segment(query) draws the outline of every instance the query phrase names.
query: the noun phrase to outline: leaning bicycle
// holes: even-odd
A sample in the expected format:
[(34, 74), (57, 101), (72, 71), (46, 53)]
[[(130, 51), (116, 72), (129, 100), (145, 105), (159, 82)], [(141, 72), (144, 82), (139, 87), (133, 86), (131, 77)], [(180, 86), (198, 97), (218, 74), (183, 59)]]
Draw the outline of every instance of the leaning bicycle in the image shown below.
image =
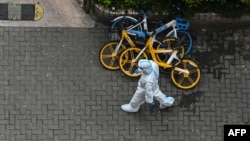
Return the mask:
[[(141, 49), (137, 47), (131, 47), (122, 52), (120, 56), (119, 63), (120, 68), (124, 74), (130, 77), (137, 77), (141, 75), (142, 74), (135, 73), (135, 71), (138, 67), (138, 61), (141, 59), (148, 59), (149, 57), (161, 67), (165, 69), (171, 69), (171, 79), (174, 85), (182, 89), (190, 89), (195, 87), (198, 83), (201, 77), (201, 73), (200, 69), (198, 65), (194, 60), (188, 59), (187, 58), (181, 59), (178, 55), (178, 53), (183, 50), (181, 50), (176, 48), (169, 49), (163, 48), (159, 48), (157, 49), (153, 48), (153, 44), (156, 34), (155, 35), (155, 31), (149, 38), (144, 48)], [(166, 52), (170, 54), (169, 58), (164, 62), (163, 62), (156, 57), (160, 54), (166, 54)], [(167, 37), (166, 40), (170, 40)], [(184, 47), (180, 45), (180, 47), (182, 47), (183, 48)], [(170, 42), (174, 42), (176, 41), (172, 41)], [(148, 53), (145, 52), (150, 52)]]
[[(180, 38), (184, 46), (185, 50), (185, 55), (186, 55), (191, 52), (192, 46), (192, 37), (189, 33), (188, 31), (189, 27), (189, 23), (186, 19), (180, 18), (175, 18), (176, 22), (176, 24), (173, 28), (172, 26), (173, 29), (169, 31), (164, 35), (163, 36), (165, 37), (174, 36)], [(131, 26), (135, 25), (140, 22), (138, 20), (132, 16), (126, 15), (122, 15), (117, 17), (111, 21), (112, 23), (110, 30), (110, 36), (111, 40), (119, 40), (120, 38), (120, 33), (122, 29), (127, 29)], [(136, 30), (140, 32), (144, 31), (148, 34), (152, 33), (148, 31), (149, 28), (147, 18), (152, 12), (149, 10), (144, 11), (142, 10), (138, 12), (140, 14), (142, 18), (143, 24), (140, 24), (135, 28), (132, 30)], [(161, 25), (165, 23), (159, 22), (151, 22), (154, 23), (154, 27), (156, 26), (158, 27), (163, 26)], [(177, 32), (177, 36), (175, 36), (175, 33), (173, 32)]]

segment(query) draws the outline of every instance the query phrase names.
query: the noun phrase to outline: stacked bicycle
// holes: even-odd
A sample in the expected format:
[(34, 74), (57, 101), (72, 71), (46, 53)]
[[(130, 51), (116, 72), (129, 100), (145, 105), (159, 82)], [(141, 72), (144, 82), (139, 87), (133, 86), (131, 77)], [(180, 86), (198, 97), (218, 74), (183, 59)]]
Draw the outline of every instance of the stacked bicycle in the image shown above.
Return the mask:
[[(184, 54), (184, 50), (182, 46), (175, 43), (179, 40), (172, 41), (168, 38), (165, 40), (169, 42), (167, 43), (174, 43), (173, 45), (177, 45), (179, 47), (175, 47), (171, 49), (160, 48), (154, 49), (153, 45), (157, 31), (155, 31), (149, 38), (144, 48), (141, 49), (137, 47), (131, 47), (122, 52), (119, 59), (119, 65), (123, 73), (131, 77), (136, 77), (140, 75), (141, 74), (134, 73), (135, 71), (138, 67), (138, 61), (141, 59), (148, 59), (150, 54), (151, 59), (155, 62), (161, 67), (165, 69), (171, 69), (171, 79), (175, 86), (182, 89), (190, 89), (196, 86), (200, 80), (201, 74), (200, 68), (196, 62), (190, 59), (182, 58), (184, 56), (179, 56), (178, 53)], [(161, 54), (167, 54), (165, 53), (169, 53), (169, 58), (165, 61), (160, 59), (157, 57)], [(149, 54), (145, 52), (147, 52), (148, 50)], [(167, 45), (171, 45), (173, 44), (169, 44)]]
[[(189, 52), (191, 48), (192, 39), (189, 33), (185, 31), (188, 27), (188, 22), (182, 19), (174, 19), (163, 25), (151, 32), (148, 32), (147, 28), (147, 24), (146, 11), (143, 14), (143, 20), (140, 22), (130, 26), (125, 29), (121, 29), (120, 40), (118, 41), (111, 41), (104, 45), (101, 49), (99, 53), (99, 59), (101, 63), (106, 69), (113, 70), (121, 69), (124, 74), (131, 77), (136, 77), (141, 75), (134, 73), (135, 70), (138, 66), (137, 62), (141, 59), (151, 59), (156, 62), (159, 66), (165, 69), (170, 68), (172, 69), (171, 74), (171, 78), (173, 83), (178, 87), (182, 89), (190, 89), (196, 86), (200, 79), (200, 70), (197, 63), (190, 59), (183, 59), (183, 56)], [(157, 35), (170, 28), (171, 29), (164, 39), (157, 39)], [(181, 35), (188, 37), (187, 45), (183, 40), (179, 40)], [(144, 42), (140, 43), (136, 42), (136, 38), (141, 38)], [(115, 25), (119, 22), (115, 22), (114, 21)], [(144, 30), (141, 29), (142, 25)]]
[[(139, 32), (146, 32), (147, 35), (151, 35), (149, 34), (153, 33), (148, 31), (149, 27), (148, 23), (148, 19), (147, 17), (153, 13), (149, 10), (141, 10), (138, 12), (141, 18), (138, 20), (135, 18), (126, 14), (121, 16), (116, 17), (116, 18), (111, 21), (112, 25), (111, 26), (109, 35), (111, 40), (120, 40), (121, 31), (124, 29), (130, 29), (131, 26), (133, 26), (133, 30), (135, 30)], [(185, 55), (186, 55), (191, 51), (192, 45), (192, 38), (188, 31), (189, 27), (189, 22), (186, 20), (182, 18), (175, 18), (176, 23), (173, 23), (168, 29), (163, 31), (156, 36), (158, 37), (164, 37), (173, 36), (179, 38), (184, 46), (185, 48)], [(151, 21), (150, 24), (157, 28), (165, 24), (161, 21)], [(145, 42), (146, 38), (144, 37), (143, 37)], [(166, 34), (164, 35), (162, 36), (162, 34)], [(138, 25), (136, 26), (134, 26), (134, 25)]]
[[(124, 25), (123, 19), (119, 18), (115, 18), (118, 19), (112, 26), (112, 31), (116, 32), (119, 30), (120, 34), (120, 40), (118, 41), (111, 41), (105, 44), (101, 49), (99, 55), (99, 59), (102, 65), (106, 68), (111, 70), (115, 70), (119, 69), (118, 60), (119, 62), (119, 54), (128, 47), (130, 46), (134, 47), (139, 45), (140, 44), (144, 45), (146, 43), (147, 39), (152, 33), (145, 29), (148, 29), (147, 24), (147, 12), (145, 12), (141, 11), (141, 12), (143, 16), (143, 20), (140, 22), (134, 25), (132, 25), (126, 28), (121, 29), (120, 27)], [(185, 50), (185, 54), (188, 54), (191, 49), (192, 45), (192, 39), (189, 33), (185, 31), (188, 27), (189, 26), (188, 21), (185, 25), (183, 22), (184, 21), (179, 18), (176, 20), (172, 20), (169, 22), (159, 27), (158, 34), (168, 29), (172, 29), (167, 33), (166, 37), (171, 36), (177, 38), (179, 38), (182, 43), (186, 49)], [(159, 43), (161, 44), (162, 43), (158, 40), (165, 40), (163, 39), (158, 39), (155, 44)], [(142, 31), (142, 24), (145, 30), (146, 31)], [(124, 34), (127, 33), (127, 35)], [(119, 24), (119, 28), (118, 27)]]

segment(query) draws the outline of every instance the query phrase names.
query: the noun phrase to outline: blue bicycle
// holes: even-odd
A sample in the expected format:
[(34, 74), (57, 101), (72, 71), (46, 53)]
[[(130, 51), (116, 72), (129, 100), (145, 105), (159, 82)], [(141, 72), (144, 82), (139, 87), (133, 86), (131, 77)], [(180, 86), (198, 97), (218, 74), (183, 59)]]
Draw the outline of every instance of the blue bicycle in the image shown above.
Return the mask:
[[(146, 40), (148, 35), (149, 36), (153, 33), (148, 31), (148, 23), (147, 18), (150, 13), (151, 15), (151, 11), (148, 10), (146, 11), (141, 10), (139, 13), (142, 17), (143, 19), (139, 23), (137, 19), (131, 16), (127, 15), (125, 15), (119, 16), (111, 21), (112, 23), (110, 30), (110, 34), (111, 40), (120, 40), (121, 31), (124, 29), (128, 29), (132, 26), (137, 25), (137, 26), (133, 28), (133, 32), (138, 31), (137, 34), (140, 33), (145, 32), (147, 36), (143, 36), (144, 40)], [(170, 29), (164, 36), (165, 37), (173, 36), (179, 39), (182, 43), (184, 47), (185, 51), (185, 55), (186, 55), (191, 52), (192, 46), (192, 37), (189, 33), (188, 31), (189, 27), (190, 26), (188, 21), (182, 18), (175, 18), (176, 23), (169, 25)], [(164, 24), (161, 22), (154, 22), (157, 26), (158, 27), (162, 26)]]

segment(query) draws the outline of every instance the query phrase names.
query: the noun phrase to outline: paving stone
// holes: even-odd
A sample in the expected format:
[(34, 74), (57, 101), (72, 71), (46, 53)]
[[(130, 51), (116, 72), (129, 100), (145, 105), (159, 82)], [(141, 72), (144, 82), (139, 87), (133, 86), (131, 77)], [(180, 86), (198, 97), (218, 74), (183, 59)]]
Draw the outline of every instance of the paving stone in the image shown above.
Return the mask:
[[(86, 140), (90, 141), (103, 140), (125, 141), (134, 140), (159, 140), (182, 141), (195, 140), (199, 141), (222, 140), (223, 135), (222, 130), (224, 124), (249, 124), (249, 72), (245, 70), (249, 68), (250, 62), (237, 52), (249, 52), (249, 48), (237, 48), (237, 50), (230, 50), (230, 45), (237, 45), (238, 40), (231, 39), (231, 34), (225, 31), (201, 32), (196, 32), (196, 40), (192, 52), (192, 57), (198, 56), (199, 50), (212, 54), (216, 54), (213, 59), (203, 62), (199, 59), (202, 69), (202, 79), (197, 88), (190, 90), (180, 90), (172, 85), (168, 74), (161, 74), (160, 87), (168, 95), (176, 97), (176, 103), (174, 107), (161, 111), (156, 107), (152, 110), (145, 104), (138, 113), (124, 113), (119, 107), (130, 100), (136, 88), (138, 79), (127, 78), (119, 71), (109, 71), (103, 68), (98, 61), (98, 53), (102, 45), (108, 41), (106, 27), (90, 28), (75, 28), (43, 27), (39, 28), (25, 27), (1, 27), (0, 34), (0, 123), (1, 132), (0, 140), (50, 141), (63, 140), (71, 141)], [(190, 96), (185, 100), (184, 95)]]

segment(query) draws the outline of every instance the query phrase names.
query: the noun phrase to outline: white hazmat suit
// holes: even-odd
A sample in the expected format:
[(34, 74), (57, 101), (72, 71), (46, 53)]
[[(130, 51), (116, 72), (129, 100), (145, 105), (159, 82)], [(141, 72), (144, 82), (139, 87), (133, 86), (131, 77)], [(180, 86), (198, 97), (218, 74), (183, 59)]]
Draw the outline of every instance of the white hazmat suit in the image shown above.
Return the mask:
[(130, 112), (137, 112), (142, 104), (146, 101), (150, 106), (154, 106), (154, 99), (158, 101), (160, 103), (159, 108), (161, 109), (172, 106), (174, 102), (174, 98), (172, 97), (168, 97), (164, 94), (163, 94), (159, 88), (158, 82), (159, 72), (159, 67), (156, 63), (151, 60), (141, 59), (138, 63), (139, 69), (135, 72), (138, 73), (142, 70), (142, 74), (139, 80), (136, 92), (134, 94), (130, 102), (127, 104), (122, 105), (121, 108), (123, 111)]

